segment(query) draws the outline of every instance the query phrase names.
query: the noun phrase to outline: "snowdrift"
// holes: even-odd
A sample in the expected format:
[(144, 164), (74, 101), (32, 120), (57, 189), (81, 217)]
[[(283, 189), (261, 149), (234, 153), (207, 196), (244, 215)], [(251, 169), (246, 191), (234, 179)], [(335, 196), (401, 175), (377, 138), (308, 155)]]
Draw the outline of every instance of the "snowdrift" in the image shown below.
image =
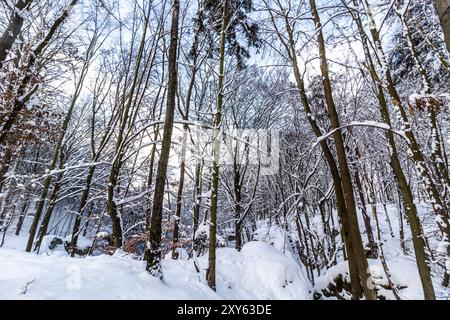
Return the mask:
[(130, 256), (119, 252), (113, 256), (104, 255), (81, 258), (72, 258), (62, 255), (62, 252), (49, 252), (39, 255), (4, 248), (0, 249), (0, 261), (2, 261), (2, 271), (0, 275), (0, 299), (312, 299), (310, 284), (299, 265), (294, 261), (269, 244), (262, 242), (249, 242), (243, 247), (241, 252), (228, 248), (217, 249), (217, 292), (212, 291), (204, 281), (207, 256), (200, 257), (201, 274), (196, 272), (192, 260), (179, 260), (163, 259), (164, 280), (161, 281), (150, 276), (144, 271), (144, 262), (135, 260)]
[[(405, 256), (398, 256), (388, 261), (389, 270), (391, 274), (391, 279), (398, 291), (399, 295), (402, 300), (423, 300), (424, 298), (418, 271), (413, 258)], [(338, 287), (339, 293), (343, 299), (351, 299), (351, 297), (342, 286), (341, 279), (346, 283), (350, 282), (347, 261), (343, 261), (327, 270), (325, 274), (317, 279), (314, 289), (316, 294), (316, 298), (325, 299), (336, 299), (336, 296), (330, 297), (326, 296), (329, 291), (329, 286), (332, 285), (334, 291)], [(388, 283), (386, 274), (379, 260), (372, 259), (368, 259), (369, 266), (379, 299), (397, 300), (391, 290), (387, 289)], [(439, 288), (439, 284), (435, 282), (435, 288)]]
[(293, 260), (282, 253), (270, 244), (255, 241), (247, 243), (242, 249), (240, 253), (233, 249), (228, 248), (220, 249), (218, 259), (218, 294), (228, 299), (311, 299), (310, 283), (300, 266)]

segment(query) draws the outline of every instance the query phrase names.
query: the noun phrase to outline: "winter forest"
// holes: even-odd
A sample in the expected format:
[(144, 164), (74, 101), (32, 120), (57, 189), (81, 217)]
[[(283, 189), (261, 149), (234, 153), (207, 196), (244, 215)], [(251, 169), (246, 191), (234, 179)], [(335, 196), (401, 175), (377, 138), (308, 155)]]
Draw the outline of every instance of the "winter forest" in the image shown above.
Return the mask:
[(0, 0), (0, 299), (172, 299), (351, 300), (447, 300), (450, 290), (450, 0)]

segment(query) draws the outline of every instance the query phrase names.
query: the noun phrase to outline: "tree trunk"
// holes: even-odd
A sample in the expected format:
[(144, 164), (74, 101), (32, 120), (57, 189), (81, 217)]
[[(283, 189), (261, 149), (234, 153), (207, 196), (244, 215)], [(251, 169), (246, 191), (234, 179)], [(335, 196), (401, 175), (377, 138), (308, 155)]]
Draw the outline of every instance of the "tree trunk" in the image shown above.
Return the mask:
[[(436, 184), (431, 174), (419, 144), (413, 132), (403, 103), (394, 84), (389, 68), (387, 66), (384, 70), (384, 76), (389, 94), (390, 94), (393, 103), (400, 115), (405, 134), (408, 140), (408, 153), (413, 161), (422, 180), (427, 194), (432, 201), (433, 209), (437, 217), (438, 226), (442, 234), (446, 239), (450, 239), (450, 224), (447, 212), (447, 205), (443, 200)], [(386, 59), (382, 46), (378, 30), (375, 28), (370, 28), (371, 35), (376, 48), (382, 59)], [(370, 21), (371, 25), (375, 25), (367, 0), (363, 0), (368, 17)], [(446, 244), (446, 260), (450, 259), (450, 245)], [(444, 278), (444, 283), (445, 283), (448, 278)], [(450, 272), (449, 270), (445, 270), (446, 273)]]
[[(370, 258), (378, 258), (378, 250), (371, 224), (371, 220), (369, 215), (367, 212), (367, 208), (365, 199), (365, 195), (360, 175), (358, 171), (358, 167), (354, 166), (355, 173), (354, 174), (355, 178), (355, 182), (360, 200), (361, 204), (361, 210), (366, 231), (370, 250)], [(355, 140), (355, 147), (356, 158), (359, 162), (361, 158), (359, 148)], [(363, 168), (362, 163), (359, 163), (359, 166), (363, 172), (363, 176), (367, 177), (367, 174), (364, 167)], [(369, 202), (371, 200), (368, 194)], [(349, 131), (352, 135), (351, 129)], [(372, 194), (372, 198), (375, 197)], [(372, 199), (373, 203), (374, 199)]]
[[(365, 295), (367, 300), (377, 300), (377, 295), (374, 288), (367, 260), (365, 256), (364, 248), (359, 229), (355, 201), (353, 193), (353, 189), (347, 160), (343, 138), (340, 130), (337, 130), (333, 135), (336, 148), (342, 183), (349, 222), (349, 225), (352, 231), (351, 235), (353, 239), (354, 252), (360, 278)], [(326, 54), (325, 42), (323, 34), (321, 21), (317, 10), (315, 0), (309, 0), (316, 28), (319, 48), (319, 54), (325, 97), (332, 128), (336, 129), (340, 128), (339, 120), (334, 101), (328, 69), (328, 64)]]
[(38, 88), (39, 87), (35, 86), (27, 92), (27, 88), (31, 81), (32, 77), (31, 69), (35, 64), (37, 59), (48, 45), (59, 28), (66, 20), (72, 7), (79, 1), (77, 0), (71, 0), (70, 4), (66, 8), (58, 18), (54, 21), (45, 37), (29, 55), (28, 61), (25, 68), (28, 72), (22, 79), (17, 90), (17, 97), (14, 101), (11, 107), (11, 111), (3, 125), (0, 131), (0, 146), (5, 144), (9, 133), (15, 122), (21, 110), (25, 107), (27, 103)]
[(181, 158), (180, 169), (179, 184), (177, 193), (176, 204), (175, 219), (174, 224), (172, 244), (172, 259), (178, 259), (179, 255), (177, 249), (179, 238), (179, 226), (181, 218), (182, 208), (183, 201), (182, 200), (184, 184), (185, 176), (185, 168), (186, 154), (187, 140), (188, 130), (187, 125), (184, 125), (183, 128), (182, 153)]
[[(418, 215), (412, 191), (407, 181), (400, 162), (393, 132), (389, 130), (384, 132), (390, 149), (390, 165), (395, 176), (408, 218), (410, 223), (413, 245), (416, 257), (416, 261), (424, 292), (425, 299), (435, 299), (435, 295), (429, 268), (427, 264), (427, 258), (421, 224)], [(386, 99), (381, 81), (378, 75), (370, 53), (369, 47), (360, 16), (355, 13), (354, 18), (358, 26), (359, 32), (361, 36), (363, 47), (369, 66), (370, 75), (377, 88), (376, 93), (383, 122), (391, 127), (391, 120)], [(378, 39), (374, 33), (373, 39)]]
[[(178, 259), (178, 253), (176, 249), (177, 243), (179, 240), (179, 224), (181, 219), (182, 205), (182, 198), (184, 185), (185, 175), (185, 169), (186, 153), (187, 145), (188, 129), (188, 125), (184, 123), (183, 127), (183, 131), (182, 150), (180, 168), (180, 176), (176, 202), (176, 208), (174, 225), (173, 234), (173, 242), (172, 259)], [(197, 55), (198, 39), (198, 30), (195, 36), (193, 45), (191, 49), (191, 52), (194, 56), (192, 63), (192, 74), (186, 97), (186, 104), (183, 120), (188, 122), (189, 118), (190, 105), (193, 89), (195, 84), (195, 80), (197, 71), (196, 60)], [(196, 229), (194, 225), (194, 233)], [(194, 223), (195, 225), (195, 217), (194, 219)], [(197, 221), (198, 223), (198, 216)]]
[(206, 278), (207, 282), (211, 289), (216, 290), (216, 244), (217, 222), (218, 201), (219, 187), (219, 172), (220, 150), (220, 134), (222, 122), (223, 93), (224, 85), (224, 69), (225, 55), (226, 31), (228, 24), (228, 1), (224, 0), (223, 5), (222, 24), (220, 40), (219, 76), (218, 83), (217, 109), (215, 114), (213, 140), (213, 163), (212, 174), (211, 197), (210, 219), (209, 240), (208, 269), (207, 268)]
[(85, 185), (81, 196), (77, 212), (76, 213), (74, 225), (73, 225), (71, 241), (69, 247), (70, 254), (73, 258), (75, 253), (75, 248), (77, 245), (78, 238), (80, 230), (81, 221), (83, 212), (87, 202), (89, 195), (91, 184), (95, 169), (95, 166), (91, 166), (89, 169), (88, 174), (85, 181)]
[(5, 180), (5, 176), (7, 173), (9, 169), (10, 165), (12, 159), (14, 146), (10, 144), (6, 146), (5, 146), (4, 150), (3, 157), (0, 163), (0, 194), (3, 189), (3, 185)]
[(381, 237), (381, 231), (376, 207), (375, 203), (371, 205), (372, 209), (372, 213), (374, 217), (376, 225), (377, 235), (378, 239), (378, 243), (380, 251), (380, 258), (387, 280), (389, 289), (391, 289), (394, 295), (397, 300), (401, 300), (401, 299), (399, 295), (398, 290), (394, 283), (393, 284), (391, 274), (386, 261), (383, 248), (383, 241)]
[[(130, 75), (131, 69), (130, 65), (133, 65), (133, 74), (130, 82), (125, 81), (123, 89), (123, 96), (119, 105), (121, 120), (120, 125), (117, 131), (117, 139), (115, 145), (115, 149), (114, 158), (108, 179), (107, 196), (107, 210), (112, 223), (112, 244), (116, 250), (121, 247), (123, 241), (121, 216), (116, 204), (114, 195), (123, 161), (129, 130), (130, 123), (135, 120), (140, 102), (142, 102), (143, 96), (139, 97), (135, 92), (141, 92), (141, 87), (143, 83), (148, 84), (144, 79), (150, 78), (144, 76), (148, 67), (153, 65), (153, 61), (154, 55), (149, 55), (149, 60), (143, 61), (145, 50), (149, 20), (149, 12), (146, 13), (143, 27), (143, 32), (140, 41), (135, 63), (134, 65), (132, 64), (133, 54), (128, 55), (126, 77)], [(145, 64), (143, 73), (140, 72), (142, 64)], [(128, 90), (128, 85), (131, 88)], [(148, 10), (150, 12), (150, 5)]]
[[(26, 252), (31, 252), (32, 247), (37, 229), (38, 224), (41, 217), (45, 202), (52, 179), (51, 171), (52, 171), (56, 168), (56, 164), (58, 159), (61, 155), (61, 150), (63, 146), (63, 142), (72, 114), (76, 99), (79, 96), (76, 93), (71, 104), (65, 118), (61, 128), (57, 143), (53, 152), (52, 159), (48, 168), (48, 174), (45, 179), (41, 193), (38, 202), (38, 206), (30, 229), (30, 233), (26, 248)], [(79, 87), (77, 90), (81, 88), (82, 81), (79, 82)]]
[[(345, 247), (344, 258), (348, 257), (349, 271), (351, 282), (351, 291), (354, 299), (360, 298), (362, 294), (362, 288), (359, 277), (355, 256), (353, 253), (353, 240), (351, 236), (351, 230), (347, 216), (347, 209), (345, 204), (340, 175), (333, 155), (325, 139), (321, 139), (319, 143), (331, 173), (332, 178), (335, 189), (336, 202), (337, 210), (342, 228), (342, 236)], [(279, 36), (284, 45), (290, 59), (294, 74), (300, 98), (306, 113), (308, 121), (316, 137), (320, 138), (323, 134), (313, 115), (306, 92), (304, 82), (302, 78), (296, 54), (294, 38), (293, 32), (286, 15), (284, 19), (289, 38), (287, 43), (281, 33)]]
[(170, 153), (173, 127), (177, 84), (177, 58), (178, 36), (179, 12), (180, 4), (179, 0), (174, 0), (172, 10), (172, 21), (170, 38), (169, 57), (169, 74), (168, 85), (166, 114), (163, 132), (163, 138), (155, 185), (155, 191), (151, 216), (147, 214), (147, 238), (146, 257), (147, 263), (146, 270), (152, 275), (156, 277), (162, 278), (161, 263), (161, 244), (162, 222), (164, 195), (166, 176)]
[(237, 251), (240, 251), (242, 247), (241, 227), (242, 223), (241, 218), (241, 214), (242, 209), (241, 204), (242, 197), (241, 190), (242, 187), (240, 183), (240, 170), (236, 168), (240, 164), (235, 164), (234, 181), (234, 197), (235, 203), (234, 207), (235, 219), (235, 247)]
[(23, 225), (24, 220), (26, 216), (26, 213), (28, 209), (29, 205), (29, 199), (28, 196), (22, 205), (20, 211), (19, 219), (17, 223), (16, 228), (15, 235), (18, 236), (19, 236), (21, 230)]
[(450, 0), (435, 0), (435, 5), (438, 15), (440, 19), (442, 28), (444, 33), (447, 49), (450, 53)]
[(14, 11), (10, 19), (7, 27), (0, 38), (0, 68), (7, 57), (8, 53), (11, 49), (13, 45), (20, 33), (23, 25), (25, 15), (23, 11), (28, 9), (33, 0), (18, 0), (14, 7)]
[(50, 221), (56, 202), (61, 186), (61, 181), (64, 174), (60, 173), (57, 178), (54, 186), (45, 212), (44, 217), (41, 223), (36, 241), (34, 251), (39, 254), (40, 247), (42, 243), (44, 237), (47, 233), (47, 231)]
[(193, 219), (193, 231), (194, 235), (195, 233), (198, 228), (200, 216), (200, 211), (202, 196), (201, 198), (202, 188), (202, 161), (198, 159), (197, 162), (195, 174), (195, 187), (194, 198)]

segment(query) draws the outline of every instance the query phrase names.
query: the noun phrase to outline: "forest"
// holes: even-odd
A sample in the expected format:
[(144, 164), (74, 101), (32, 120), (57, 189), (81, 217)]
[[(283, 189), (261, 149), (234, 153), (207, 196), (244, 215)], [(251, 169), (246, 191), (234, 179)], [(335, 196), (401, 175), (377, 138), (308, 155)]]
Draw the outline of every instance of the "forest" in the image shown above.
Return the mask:
[(0, 289), (0, 299), (139, 299), (448, 300), (450, 291), (450, 0), (0, 0)]

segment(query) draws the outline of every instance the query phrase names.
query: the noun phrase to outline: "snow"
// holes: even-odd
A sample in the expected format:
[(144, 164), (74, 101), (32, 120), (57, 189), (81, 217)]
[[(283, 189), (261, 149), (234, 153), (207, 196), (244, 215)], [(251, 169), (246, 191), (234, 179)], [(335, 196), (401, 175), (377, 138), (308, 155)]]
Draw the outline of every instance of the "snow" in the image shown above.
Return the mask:
[(292, 251), (289, 244), (287, 237), (287, 232), (282, 229), (281, 226), (275, 224), (271, 224), (269, 220), (263, 220), (257, 222), (257, 229), (254, 233), (253, 236), (255, 240), (266, 242), (272, 245), (279, 250), (289, 256), (293, 258)]
[(217, 292), (212, 291), (204, 281), (207, 262), (207, 254), (199, 258), (202, 275), (196, 272), (192, 261), (183, 259), (179, 260), (164, 259), (162, 267), (165, 276), (162, 281), (151, 276), (145, 270), (145, 264), (122, 252), (112, 256), (104, 255), (82, 258), (70, 258), (61, 251), (49, 252), (39, 255), (6, 248), (0, 248), (0, 259), (2, 263), (0, 299), (190, 299), (310, 299), (310, 285), (302, 270), (295, 262), (267, 243), (259, 242), (251, 242), (244, 245), (241, 252), (228, 248), (218, 248), (217, 253)]
[(409, 139), (406, 135), (404, 130), (394, 130), (388, 125), (387, 124), (375, 121), (353, 121), (348, 124), (332, 130), (324, 135), (321, 136), (317, 138), (315, 143), (313, 144), (313, 148), (317, 146), (320, 142), (328, 138), (338, 131), (348, 127), (359, 126), (363, 126), (376, 128), (381, 129), (387, 131), (391, 131), (396, 134), (400, 136), (404, 139), (409, 143)]
[[(67, 253), (64, 248), (64, 242), (71, 242), (71, 235), (64, 238), (54, 235), (47, 235), (43, 237), (41, 247), (39, 253), (51, 254), (58, 252), (62, 254), (62, 255), (66, 255)], [(92, 239), (79, 235), (77, 242), (77, 247), (81, 249), (89, 248), (92, 244)], [(52, 243), (55, 239), (60, 241), (52, 245)]]
[[(305, 268), (291, 244), (297, 237), (293, 227), (291, 233), (286, 232), (284, 227), (273, 220), (258, 220), (252, 241), (245, 244), (240, 252), (232, 248), (217, 248), (217, 292), (212, 291), (205, 281), (208, 253), (196, 259), (189, 258), (189, 253), (182, 248), (177, 248), (180, 254), (178, 260), (171, 259), (171, 252), (167, 253), (162, 261), (163, 280), (152, 277), (145, 270), (145, 263), (134, 256), (119, 249), (112, 256), (104, 254), (85, 257), (69, 257), (62, 243), (50, 250), (49, 245), (55, 237), (67, 242), (70, 238), (51, 235), (45, 237), (39, 254), (23, 252), (28, 234), (23, 231), (19, 237), (15, 236), (13, 230), (8, 231), (4, 247), (0, 249), (0, 259), (2, 263), (0, 299), (186, 299), (190, 300), (205, 299), (313, 299), (315, 292), (319, 292), (335, 281), (336, 276), (342, 274), (348, 281), (348, 263), (338, 258), (339, 263), (315, 275), (315, 287), (309, 281)], [(398, 287), (399, 294), (402, 300), (423, 299), (422, 287), (412, 251), (403, 252), (398, 237), (399, 231), (398, 206), (388, 204), (385, 211), (383, 205), (377, 206), (385, 255), (393, 283)], [(382, 287), (387, 285), (387, 278), (379, 260), (368, 260), (371, 272), (379, 293), (388, 299), (395, 299), (392, 292)], [(436, 229), (433, 215), (427, 215), (432, 209), (430, 204), (419, 203), (417, 207), (421, 215), (425, 234), (430, 235)], [(433, 277), (435, 290), (439, 299), (445, 299), (447, 294), (440, 284), (442, 274), (435, 273)], [(93, 239), (80, 236), (78, 242), (79, 248), (90, 247)], [(203, 234), (207, 237), (209, 226), (205, 221), (197, 232)], [(410, 247), (410, 238), (409, 227), (405, 224), (405, 243)], [(311, 223), (320, 229), (321, 219), (317, 215)], [(431, 249), (436, 250), (439, 245), (439, 241), (432, 241), (429, 236)], [(365, 239), (364, 222), (359, 218), (360, 229)], [(196, 271), (194, 260), (198, 261), (200, 273)], [(102, 232), (96, 236), (104, 236), (108, 233)]]
[(198, 227), (194, 235), (195, 239), (209, 239), (209, 223), (208, 225), (206, 221), (203, 221)]
[[(204, 297), (205, 291), (195, 287), (195, 283), (190, 284), (192, 290), (182, 289), (183, 284), (187, 288), (186, 282), (180, 281), (180, 285), (175, 287), (165, 284), (145, 273), (143, 263), (124, 257), (102, 255), (95, 257), (89, 257), (82, 259), (75, 259), (56, 255), (46, 256), (38, 256), (5, 249), (1, 249), (0, 254), (4, 271), (0, 276), (0, 280), (3, 289), (0, 298), (19, 299), (162, 299), (177, 298), (184, 299)], [(27, 291), (23, 293), (24, 286), (32, 281)]]
[(103, 231), (101, 232), (100, 232), (96, 234), (96, 238), (101, 238), (99, 239), (104, 238), (110, 235), (108, 234), (110, 233)]
[[(393, 283), (398, 289), (400, 298), (403, 300), (424, 300), (420, 279), (414, 259), (411, 257), (399, 256), (390, 260), (389, 261), (388, 265), (391, 275), (391, 279)], [(396, 299), (391, 290), (387, 290), (384, 286), (388, 286), (388, 281), (384, 270), (379, 260), (372, 259), (368, 259), (369, 268), (379, 296), (381, 295), (390, 300), (394, 300)], [(348, 263), (343, 261), (327, 270), (325, 274), (316, 280), (315, 290), (319, 292), (324, 289), (326, 289), (329, 284), (335, 284), (335, 280), (339, 274), (348, 282), (350, 282), (348, 270)], [(438, 285), (436, 282), (435, 287)]]
[(218, 289), (218, 294), (229, 299), (310, 299), (311, 297), (309, 282), (302, 269), (297, 265), (295, 261), (286, 256), (274, 247), (267, 243), (254, 241), (246, 244), (239, 253), (230, 248), (219, 249), (220, 252), (218, 262), (219, 267), (218, 278), (219, 282)]

